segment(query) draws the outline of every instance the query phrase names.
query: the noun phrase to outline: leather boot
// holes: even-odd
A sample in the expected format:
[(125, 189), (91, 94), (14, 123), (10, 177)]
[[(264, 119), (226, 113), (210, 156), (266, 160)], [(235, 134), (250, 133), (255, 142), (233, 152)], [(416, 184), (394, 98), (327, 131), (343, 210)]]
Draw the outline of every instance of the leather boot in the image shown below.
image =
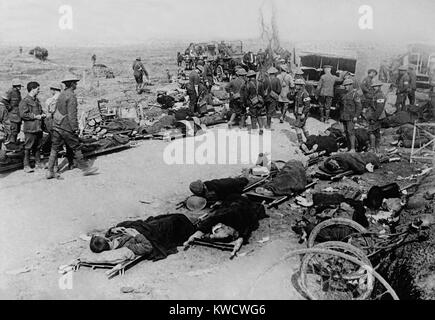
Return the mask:
[(49, 179), (56, 178), (56, 174), (58, 177), (57, 170), (55, 172), (55, 167), (57, 167), (57, 151), (55, 150), (51, 150), (48, 162), (48, 169), (47, 167), (48, 173), (47, 171), (46, 178)]
[(240, 123), (239, 127), (241, 128), (245, 128), (246, 126), (246, 117), (245, 115), (241, 115)]
[(81, 169), (83, 173), (83, 175), (88, 176), (86, 175), (91, 175), (97, 172), (98, 170), (98, 168), (89, 166), (89, 165), (86, 160), (85, 160), (81, 151), (82, 150), (78, 150), (74, 153), (79, 169)]
[(24, 150), (24, 162), (23, 160), (24, 168), (24, 172), (29, 173), (34, 172), (34, 168), (33, 170), (30, 166), (30, 150)]
[(350, 152), (355, 152), (355, 135), (354, 137), (353, 135), (349, 137), (350, 143)]

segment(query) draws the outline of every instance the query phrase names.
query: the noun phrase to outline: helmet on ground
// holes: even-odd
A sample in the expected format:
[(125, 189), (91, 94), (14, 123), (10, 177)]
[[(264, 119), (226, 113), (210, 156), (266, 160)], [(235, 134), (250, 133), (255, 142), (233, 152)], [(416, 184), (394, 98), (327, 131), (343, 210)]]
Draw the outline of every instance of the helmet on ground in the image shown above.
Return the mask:
[(198, 196), (190, 196), (186, 201), (186, 207), (191, 211), (199, 211), (205, 208), (207, 204), (207, 203), (206, 199)]

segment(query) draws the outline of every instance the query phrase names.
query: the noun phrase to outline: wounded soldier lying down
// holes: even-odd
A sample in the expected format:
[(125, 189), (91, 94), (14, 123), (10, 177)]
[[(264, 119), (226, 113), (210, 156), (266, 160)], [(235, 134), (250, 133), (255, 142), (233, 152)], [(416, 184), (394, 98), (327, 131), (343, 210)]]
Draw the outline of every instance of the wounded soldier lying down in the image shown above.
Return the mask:
[(239, 249), (243, 243), (247, 243), (252, 232), (259, 227), (259, 220), (267, 217), (265, 210), (263, 205), (252, 201), (248, 198), (237, 194), (233, 194), (228, 196), (218, 209), (197, 224), (197, 231), (183, 244), (187, 246), (196, 239), (201, 239), (224, 242), (230, 242), (236, 239), (235, 247), (233, 253)]
[(195, 230), (194, 226), (188, 218), (181, 214), (167, 214), (154, 217), (150, 217), (146, 220), (126, 221), (120, 223), (115, 227), (108, 230), (104, 236), (92, 236), (90, 246), (91, 251), (98, 253), (109, 250), (113, 250), (125, 247), (129, 249), (136, 255), (146, 256), (150, 260), (158, 260), (166, 258), (168, 255), (177, 252), (176, 248), (184, 243)]
[(347, 171), (351, 171), (356, 174), (362, 174), (368, 171), (373, 172), (373, 169), (380, 167), (380, 159), (373, 153), (368, 152), (366, 153), (342, 153), (334, 155), (326, 159), (323, 164), (319, 168), (323, 171), (331, 175), (343, 173)]

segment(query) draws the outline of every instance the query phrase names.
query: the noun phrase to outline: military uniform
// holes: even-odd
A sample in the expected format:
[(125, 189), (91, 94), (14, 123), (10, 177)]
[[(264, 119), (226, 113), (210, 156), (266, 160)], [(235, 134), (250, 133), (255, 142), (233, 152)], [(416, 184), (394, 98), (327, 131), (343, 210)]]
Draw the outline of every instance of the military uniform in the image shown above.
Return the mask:
[(297, 136), (299, 143), (303, 143), (302, 137), (302, 133), (307, 137), (309, 135), (305, 127), (308, 116), (310, 109), (311, 104), (311, 100), (309, 95), (305, 88), (297, 91), (294, 97), (295, 101), (294, 115), (296, 120), (293, 124), (294, 127), (296, 127)]
[(43, 132), (43, 119), (38, 119), (34, 116), (43, 115), (42, 107), (40, 103), (38, 98), (28, 95), (20, 102), (19, 107), (20, 117), (24, 123), (23, 126), (23, 131), (25, 135), (24, 156), (24, 167), (30, 167), (30, 154), (31, 150), (34, 153), (37, 166), (40, 164), (40, 150), (42, 142)]
[(210, 64), (206, 64), (208, 65), (205, 65), (203, 73), (203, 77), (207, 85), (208, 90), (210, 90), (214, 83), (213, 72), (213, 70)]
[(355, 133), (354, 118), (358, 118), (361, 114), (362, 108), (361, 99), (356, 89), (352, 89), (343, 96), (342, 108), (340, 116), (340, 121), (344, 124), (344, 129), (348, 143), (351, 147), (351, 149), (355, 150)]
[(367, 116), (367, 120), (369, 123), (368, 131), (370, 135), (371, 145), (371, 149), (378, 151), (381, 135), (380, 137), (381, 120), (384, 115), (384, 110), (386, 102), (386, 98), (382, 91), (377, 91), (374, 95), (372, 99), (372, 104), (368, 111)]
[(17, 142), (17, 137), (20, 131), (21, 127), (21, 119), (19, 111), (19, 105), (22, 99), (20, 90), (16, 86), (7, 91), (6, 96), (10, 102), (9, 103), (10, 108), (8, 114), (10, 125), (11, 134), (10, 137), (10, 142), (15, 143)]
[(135, 78), (137, 84), (140, 85), (143, 83), (143, 74), (145, 74), (148, 78), (148, 74), (143, 64), (141, 61), (135, 60), (137, 61), (134, 61), (132, 68), (134, 72), (133, 74)]
[(246, 112), (246, 107), (244, 103), (246, 100), (245, 95), (246, 85), (245, 81), (242, 77), (238, 77), (231, 80), (225, 88), (225, 89), (230, 95), (230, 99), (229, 106), (231, 111), (234, 116), (232, 116), (232, 120), (234, 120), (235, 116), (240, 116), (242, 117), (241, 121), (241, 125), (244, 126), (245, 122)]
[(8, 102), (0, 100), (0, 149), (3, 142), (7, 143), (9, 141), (10, 135), (10, 123), (8, 113), (9, 106), (8, 108)]
[(264, 124), (264, 118), (266, 115), (266, 110), (264, 104), (263, 98), (259, 95), (257, 82), (255, 78), (249, 80), (246, 85), (245, 105), (249, 108), (249, 114), (251, 117), (251, 122), (253, 129), (257, 129), (257, 122), (259, 125), (260, 129), (262, 129)]
[(81, 149), (81, 143), (78, 135), (79, 127), (77, 115), (78, 111), (78, 105), (77, 98), (72, 88), (67, 88), (58, 97), (56, 105), (56, 110), (53, 115), (52, 146), (48, 166), (49, 173), (53, 174), (55, 165), (57, 161), (57, 153), (64, 144), (67, 146), (67, 151), (73, 152), (79, 168), (86, 174), (90, 174), (96, 171), (96, 168), (90, 168), (84, 159)]
[(189, 82), (187, 88), (187, 92), (189, 96), (189, 107), (191, 112), (193, 113), (197, 111), (198, 95), (195, 89), (195, 87), (200, 85), (201, 81), (200, 77), (197, 71), (198, 70), (192, 70), (190, 74), (189, 75)]
[(373, 82), (373, 78), (369, 76), (368, 76), (362, 81), (361, 85), (361, 89), (363, 93), (364, 99), (362, 100), (363, 108), (367, 108), (368, 109), (371, 107), (373, 99), (374, 94), (374, 90), (372, 86)]
[(410, 82), (411, 80), (408, 74), (409, 73), (404, 73), (398, 80), (397, 84), (397, 88), (396, 95), (397, 96), (396, 103), (395, 105), (398, 111), (400, 111), (404, 109), (407, 95), (408, 95), (411, 90), (411, 84)]
[(336, 83), (341, 81), (343, 79), (331, 74), (323, 74), (320, 78), (317, 89), (318, 90), (320, 106), (321, 120), (323, 121), (325, 115), (327, 120), (328, 120), (333, 99), (334, 95), (334, 88)]
[(277, 106), (280, 93), (282, 89), (280, 81), (277, 77), (266, 78), (263, 82), (263, 91), (264, 101), (266, 109), (266, 113), (267, 121), (266, 128), (270, 129), (272, 116), (275, 114)]

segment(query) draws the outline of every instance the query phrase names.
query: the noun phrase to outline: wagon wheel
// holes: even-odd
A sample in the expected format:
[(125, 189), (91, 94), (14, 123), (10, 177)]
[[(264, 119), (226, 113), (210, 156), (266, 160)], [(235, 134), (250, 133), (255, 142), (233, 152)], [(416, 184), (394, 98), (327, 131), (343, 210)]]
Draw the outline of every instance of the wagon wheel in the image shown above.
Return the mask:
[[(348, 254), (338, 251), (337, 248), (333, 250), (317, 247), (293, 251), (286, 258), (295, 255), (308, 255), (305, 262), (307, 266), (301, 273), (312, 269), (311, 274), (318, 274), (316, 281), (305, 281), (303, 290), (309, 293), (309, 298), (316, 300), (347, 300), (362, 299), (366, 292), (369, 291), (367, 286), (368, 280), (360, 284), (358, 279), (354, 278), (356, 274), (360, 274), (361, 278), (367, 280), (372, 276), (376, 281), (376, 285), (379, 286), (379, 294), (371, 294), (364, 299), (380, 299), (388, 295), (395, 300), (400, 300), (394, 290), (381, 275), (374, 270), (370, 265), (356, 257), (356, 251), (352, 250), (352, 254)], [(301, 274), (302, 279), (307, 275)], [(361, 286), (358, 291), (354, 289)]]
[[(324, 221), (317, 225), (311, 232), (307, 243), (308, 247), (312, 247), (321, 242), (322, 234), (328, 235), (329, 240), (347, 242), (360, 249), (368, 256), (373, 250), (373, 239), (369, 236), (364, 236), (369, 233), (365, 228), (353, 220), (342, 218), (333, 218)], [(365, 235), (363, 236), (357, 236), (359, 235)]]
[[(374, 286), (375, 278), (371, 272), (352, 262), (341, 257), (314, 253), (312, 254), (305, 254), (302, 259), (300, 270), (300, 286), (308, 297), (313, 300), (339, 300), (343, 299), (350, 300), (364, 300), (370, 298)], [(367, 265), (371, 268), (372, 266), (369, 260), (361, 250), (347, 243), (336, 241), (331, 241), (317, 244), (315, 248), (327, 249), (337, 251), (354, 257)]]
[(224, 77), (224, 71), (221, 65), (218, 65), (216, 69), (216, 76), (218, 81), (221, 82), (223, 81)]

